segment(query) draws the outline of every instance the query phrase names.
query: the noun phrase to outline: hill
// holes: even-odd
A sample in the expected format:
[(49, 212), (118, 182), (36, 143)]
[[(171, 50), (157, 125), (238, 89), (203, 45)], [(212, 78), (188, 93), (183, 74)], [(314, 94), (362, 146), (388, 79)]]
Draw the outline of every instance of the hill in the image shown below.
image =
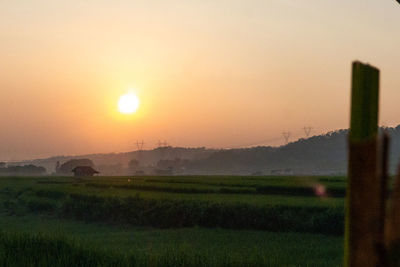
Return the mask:
[[(141, 168), (145, 169), (147, 174), (154, 174), (158, 168), (171, 169), (174, 174), (195, 174), (208, 175), (212, 174), (241, 175), (266, 175), (270, 174), (283, 175), (297, 174), (312, 175), (328, 175), (345, 174), (347, 169), (347, 138), (348, 130), (337, 130), (329, 133), (295, 141), (281, 147), (257, 147), (238, 149), (219, 149), (195, 148), (163, 147), (151, 150), (136, 151), (121, 153), (95, 154), (76, 156), (62, 156), (12, 163), (24, 165), (31, 164), (44, 167), (52, 173), (57, 162), (63, 163), (70, 159), (85, 158), (92, 160), (103, 175), (130, 175), (129, 168), (129, 162), (135, 159), (140, 163)], [(391, 172), (394, 172), (400, 156), (400, 125), (394, 128), (383, 128), (391, 135), (390, 166)]]

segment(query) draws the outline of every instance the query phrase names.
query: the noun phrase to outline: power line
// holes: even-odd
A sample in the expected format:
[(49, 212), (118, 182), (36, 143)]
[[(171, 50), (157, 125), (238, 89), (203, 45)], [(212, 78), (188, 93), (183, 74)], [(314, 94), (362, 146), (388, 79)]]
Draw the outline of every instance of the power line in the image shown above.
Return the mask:
[(264, 144), (272, 142), (275, 142), (281, 140), (281, 137), (277, 137), (279, 138), (274, 138), (266, 139), (258, 141), (257, 141), (250, 143), (245, 143), (238, 145), (228, 147), (226, 147), (231, 149), (234, 148), (239, 148), (250, 147)]
[[(230, 149), (241, 148), (252, 147), (279, 141), (282, 137), (274, 137), (276, 138), (271, 138), (252, 142), (239, 144), (237, 145), (228, 146), (222, 149)], [(282, 132), (282, 135), (284, 139), (285, 144), (288, 144), (292, 135), (292, 133), (288, 131), (284, 131), (286, 132)], [(310, 136), (313, 129), (313, 127), (309, 126), (305, 126), (302, 128), (307, 138)], [(165, 148), (169, 146), (169, 144), (165, 140), (163, 141), (159, 140), (156, 144), (157, 148)]]

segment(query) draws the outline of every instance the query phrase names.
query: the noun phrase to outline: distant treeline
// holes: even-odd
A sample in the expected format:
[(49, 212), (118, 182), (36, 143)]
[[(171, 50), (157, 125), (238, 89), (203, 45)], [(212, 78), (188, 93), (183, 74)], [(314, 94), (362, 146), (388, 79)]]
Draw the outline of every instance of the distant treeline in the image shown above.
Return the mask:
[(46, 169), (44, 167), (32, 165), (30, 164), (31, 165), (17, 166), (4, 166), (0, 167), (0, 175), (18, 175), (16, 176), (23, 175), (42, 175), (46, 173)]
[[(321, 135), (295, 141), (283, 146), (277, 147), (262, 146), (238, 149), (226, 149), (186, 148), (166, 147), (149, 150), (118, 153), (84, 155), (86, 159), (96, 166), (101, 175), (213, 175), (338, 175), (344, 175), (347, 171), (347, 140), (348, 130), (337, 130)], [(63, 165), (71, 159), (77, 160), (79, 157), (55, 157), (51, 158), (24, 162), (24, 164), (32, 164), (44, 166), (51, 172), (55, 168), (58, 174), (70, 174), (70, 169)], [(388, 127), (380, 129), (387, 131), (391, 137), (390, 158), (390, 171), (394, 172), (400, 158), (400, 125), (394, 128)], [(62, 163), (59, 170), (55, 167), (57, 162)]]

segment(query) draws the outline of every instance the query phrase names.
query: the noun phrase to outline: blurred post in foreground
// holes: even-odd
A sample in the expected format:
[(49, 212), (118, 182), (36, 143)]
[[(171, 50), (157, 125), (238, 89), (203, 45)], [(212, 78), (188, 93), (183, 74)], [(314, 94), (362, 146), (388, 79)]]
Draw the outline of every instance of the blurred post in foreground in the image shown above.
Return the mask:
[(382, 187), (378, 173), (378, 151), (377, 147), (378, 127), (379, 83), (379, 70), (371, 66), (358, 62), (354, 62), (352, 66), (351, 120), (350, 125), (349, 140), (349, 157), (347, 190), (346, 211), (345, 238), (345, 266), (352, 267), (356, 267), (379, 266), (379, 256), (377, 252), (377, 244), (382, 243), (381, 211), (383, 198), (382, 194), (383, 192)]

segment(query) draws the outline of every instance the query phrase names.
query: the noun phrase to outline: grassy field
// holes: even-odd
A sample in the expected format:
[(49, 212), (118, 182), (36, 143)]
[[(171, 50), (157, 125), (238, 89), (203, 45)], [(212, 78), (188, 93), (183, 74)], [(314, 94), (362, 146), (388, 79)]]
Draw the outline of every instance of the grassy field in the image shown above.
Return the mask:
[(342, 257), (343, 211), (344, 205), (345, 179), (341, 177), (194, 177), (99, 177), (77, 181), (69, 177), (0, 177), (0, 247), (6, 248), (0, 255), (0, 264), (11, 266), (25, 263), (16, 254), (25, 254), (24, 260), (34, 266), (78, 266), (80, 261), (85, 266), (276, 266), (340, 266)]

